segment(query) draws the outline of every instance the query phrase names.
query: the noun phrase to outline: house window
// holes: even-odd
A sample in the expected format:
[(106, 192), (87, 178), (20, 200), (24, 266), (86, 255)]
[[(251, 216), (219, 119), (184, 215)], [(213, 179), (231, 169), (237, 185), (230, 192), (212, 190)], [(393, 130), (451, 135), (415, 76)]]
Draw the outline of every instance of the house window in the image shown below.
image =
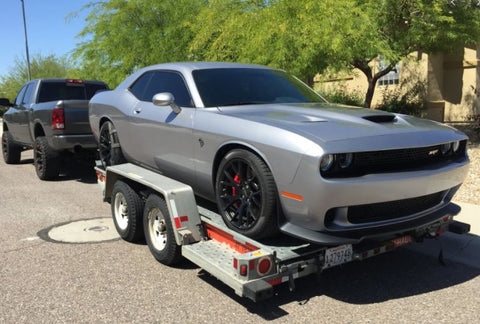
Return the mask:
[[(394, 70), (391, 71), (382, 77), (378, 80), (378, 85), (383, 86), (391, 85), (395, 85), (399, 84), (399, 66), (398, 62), (395, 66)], [(384, 57), (380, 56), (379, 61), (379, 69), (382, 70), (388, 67), (389, 63), (390, 62), (386, 61)]]

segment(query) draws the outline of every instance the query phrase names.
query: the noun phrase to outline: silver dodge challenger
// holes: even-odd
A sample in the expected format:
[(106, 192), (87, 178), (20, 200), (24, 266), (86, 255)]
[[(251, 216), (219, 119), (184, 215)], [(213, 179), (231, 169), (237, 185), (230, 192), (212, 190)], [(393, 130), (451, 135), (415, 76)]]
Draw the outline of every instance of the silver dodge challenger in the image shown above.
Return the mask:
[(433, 121), (375, 110), (331, 104), (296, 78), (283, 71), (262, 66), (227, 63), (170, 63), (146, 67), (128, 77), (114, 90), (98, 93), (90, 101), (89, 121), (99, 145), (100, 157), (105, 166), (129, 162), (145, 167), (190, 185), (198, 196), (214, 202), (228, 227), (253, 238), (263, 238), (281, 232), (313, 242), (328, 245), (356, 243), (368, 238), (404, 233), (453, 216), (460, 210), (450, 201), (464, 180), (468, 170), (467, 137), (456, 129)]

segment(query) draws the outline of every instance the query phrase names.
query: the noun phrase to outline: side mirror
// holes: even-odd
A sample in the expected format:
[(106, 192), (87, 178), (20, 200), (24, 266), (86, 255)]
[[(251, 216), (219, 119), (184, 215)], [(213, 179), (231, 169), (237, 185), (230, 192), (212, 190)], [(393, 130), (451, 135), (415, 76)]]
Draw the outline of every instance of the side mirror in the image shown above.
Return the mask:
[(153, 97), (152, 101), (154, 105), (159, 106), (170, 106), (172, 110), (175, 114), (179, 114), (181, 112), (181, 108), (173, 102), (175, 101), (173, 94), (167, 92), (163, 92), (165, 93), (159, 93), (153, 96)]
[(0, 98), (0, 106), (10, 107), (14, 105), (11, 103), (10, 103), (9, 99), (5, 98)]

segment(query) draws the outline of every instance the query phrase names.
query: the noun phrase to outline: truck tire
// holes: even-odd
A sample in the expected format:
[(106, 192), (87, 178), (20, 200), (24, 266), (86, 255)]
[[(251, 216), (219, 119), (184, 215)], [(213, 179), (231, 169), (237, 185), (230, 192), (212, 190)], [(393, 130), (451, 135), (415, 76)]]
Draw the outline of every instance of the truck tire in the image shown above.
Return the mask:
[(116, 130), (112, 122), (107, 121), (102, 124), (100, 129), (99, 140), (99, 154), (101, 162), (104, 167), (114, 165), (125, 163), (126, 161), (123, 155)]
[(60, 159), (57, 152), (52, 149), (49, 145), (47, 140), (45, 136), (40, 136), (35, 139), (34, 144), (34, 163), (37, 176), (42, 180), (51, 180), (58, 177), (59, 173), (60, 163)]
[(179, 262), (181, 259), (181, 246), (177, 245), (175, 238), (171, 221), (166, 203), (164, 199), (155, 194), (150, 194), (145, 204), (143, 220), (144, 230), (146, 241), (152, 254), (156, 260), (165, 265), (172, 265)]
[(261, 158), (248, 150), (240, 149), (236, 149), (227, 153), (220, 163), (216, 177), (216, 198), (219, 211), (226, 225), (230, 228), (242, 234), (254, 239), (258, 239), (272, 236), (278, 232), (277, 218), (276, 213), (277, 193), (276, 186), (271, 171)]
[(117, 181), (113, 188), (111, 198), (112, 196), (111, 207), (113, 220), (118, 233), (123, 240), (130, 242), (135, 242), (143, 238), (142, 215), (143, 217), (143, 202), (140, 196), (126, 183), (122, 181)]
[(16, 164), (20, 162), (22, 147), (16, 143), (14, 141), (11, 134), (10, 135), (9, 131), (4, 131), (2, 135), (2, 148), (3, 156), (5, 163), (10, 164)]

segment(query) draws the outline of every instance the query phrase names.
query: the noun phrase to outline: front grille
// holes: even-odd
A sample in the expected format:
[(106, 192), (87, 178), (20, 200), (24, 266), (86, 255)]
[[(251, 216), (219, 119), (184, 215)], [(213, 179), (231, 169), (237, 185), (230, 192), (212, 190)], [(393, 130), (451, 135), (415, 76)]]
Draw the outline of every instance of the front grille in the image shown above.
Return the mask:
[(436, 193), (419, 197), (380, 203), (362, 205), (352, 206), (348, 207), (348, 212), (347, 217), (349, 222), (353, 224), (360, 224), (395, 219), (415, 214), (436, 206), (441, 203), (446, 193), (446, 191)]
[(467, 140), (462, 140), (458, 151), (454, 153), (450, 151), (447, 155), (442, 155), (440, 145), (426, 147), (402, 149), (380, 151), (362, 152), (353, 153), (353, 161), (350, 167), (343, 169), (337, 166), (326, 172), (321, 172), (323, 177), (328, 178), (334, 178), (357, 177), (367, 174), (396, 171), (405, 171), (418, 169), (440, 163), (450, 163), (463, 160), (465, 158), (466, 146)]

